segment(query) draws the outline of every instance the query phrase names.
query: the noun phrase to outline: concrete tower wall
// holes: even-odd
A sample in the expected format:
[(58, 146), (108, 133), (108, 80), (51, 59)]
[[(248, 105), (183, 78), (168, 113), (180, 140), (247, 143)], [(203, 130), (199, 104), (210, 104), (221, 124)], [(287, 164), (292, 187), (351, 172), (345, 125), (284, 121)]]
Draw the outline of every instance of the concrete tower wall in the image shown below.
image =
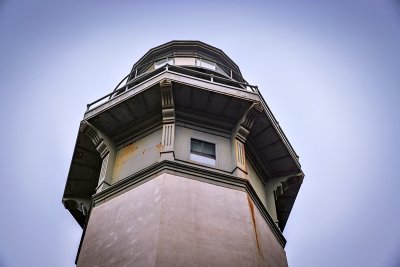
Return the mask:
[(246, 192), (231, 189), (202, 182), (171, 174), (161, 174), (147, 182), (94, 208), (91, 213), (77, 266), (213, 266), (287, 266), (285, 252)]

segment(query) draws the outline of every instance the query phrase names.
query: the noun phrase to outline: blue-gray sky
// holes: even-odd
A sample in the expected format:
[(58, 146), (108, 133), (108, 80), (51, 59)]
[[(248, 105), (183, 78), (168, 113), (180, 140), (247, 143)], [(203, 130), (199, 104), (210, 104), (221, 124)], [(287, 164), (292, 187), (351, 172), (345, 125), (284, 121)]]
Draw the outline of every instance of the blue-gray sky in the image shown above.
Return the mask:
[(286, 249), (290, 267), (351, 266), (400, 266), (400, 183), (399, 170), (400, 128), (399, 122), (400, 108), (400, 2), (372, 0), (322, 1), (81, 1), (38, 1), (0, 0), (0, 76), (2, 101), (0, 113), (2, 148), (0, 152), (0, 177), (2, 192), (0, 196), (0, 267), (33, 266), (73, 266), (82, 230), (60, 203), (80, 121), (86, 104), (110, 92), (131, 67), (148, 49), (174, 39), (200, 40), (222, 49), (236, 62), (249, 82), (258, 85), (264, 97), (299, 156), (306, 176), (284, 232), (288, 241)]

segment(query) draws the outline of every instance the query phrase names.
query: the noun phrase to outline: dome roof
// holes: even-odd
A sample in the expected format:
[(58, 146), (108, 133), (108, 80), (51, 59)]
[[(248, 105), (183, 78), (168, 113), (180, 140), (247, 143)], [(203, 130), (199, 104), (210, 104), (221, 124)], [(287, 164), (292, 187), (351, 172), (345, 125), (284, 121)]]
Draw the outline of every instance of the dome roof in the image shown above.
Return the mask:
[(128, 81), (132, 79), (135, 73), (139, 74), (146, 70), (149, 65), (163, 58), (182, 57), (193, 57), (205, 59), (214, 62), (227, 73), (231, 73), (237, 81), (244, 81), (239, 68), (222, 50), (207, 44), (199, 41), (174, 40), (158, 46), (151, 49), (133, 65), (131, 72), (132, 76), (128, 77)]

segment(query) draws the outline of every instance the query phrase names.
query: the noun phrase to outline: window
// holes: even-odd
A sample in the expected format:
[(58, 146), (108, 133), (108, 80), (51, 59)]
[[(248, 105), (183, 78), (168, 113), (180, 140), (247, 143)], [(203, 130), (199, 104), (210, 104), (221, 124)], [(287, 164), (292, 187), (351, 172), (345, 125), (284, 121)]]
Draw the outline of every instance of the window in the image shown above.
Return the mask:
[(198, 162), (211, 165), (216, 165), (216, 161), (215, 144), (195, 139), (191, 139), (190, 159)]
[(203, 68), (214, 70), (216, 70), (216, 64), (210, 61), (203, 59), (196, 59), (196, 66), (199, 66)]
[(174, 57), (175, 63), (175, 65), (182, 66), (195, 66), (195, 58), (183, 57), (176, 57), (175, 59)]
[(172, 58), (168, 59), (168, 58), (160, 60), (156, 62), (155, 61), (154, 68), (156, 69), (160, 68), (166, 65), (166, 64), (173, 65), (174, 65), (174, 59)]

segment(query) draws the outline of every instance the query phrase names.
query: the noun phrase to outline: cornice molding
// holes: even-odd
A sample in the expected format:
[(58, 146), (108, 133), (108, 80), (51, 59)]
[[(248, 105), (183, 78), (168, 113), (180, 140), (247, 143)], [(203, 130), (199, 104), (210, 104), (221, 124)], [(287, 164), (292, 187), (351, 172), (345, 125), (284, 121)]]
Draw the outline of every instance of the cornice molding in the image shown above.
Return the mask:
[(206, 169), (179, 162), (165, 160), (158, 163), (156, 163), (146, 168), (115, 183), (105, 190), (93, 195), (92, 202), (93, 207), (97, 206), (142, 184), (154, 178), (162, 173), (167, 173), (216, 185), (228, 188), (247, 192), (256, 206), (279, 243), (284, 247), (286, 243), (286, 240), (281, 232), (272, 219), (264, 205), (259, 198), (248, 180), (244, 179), (228, 174), (216, 171)]

